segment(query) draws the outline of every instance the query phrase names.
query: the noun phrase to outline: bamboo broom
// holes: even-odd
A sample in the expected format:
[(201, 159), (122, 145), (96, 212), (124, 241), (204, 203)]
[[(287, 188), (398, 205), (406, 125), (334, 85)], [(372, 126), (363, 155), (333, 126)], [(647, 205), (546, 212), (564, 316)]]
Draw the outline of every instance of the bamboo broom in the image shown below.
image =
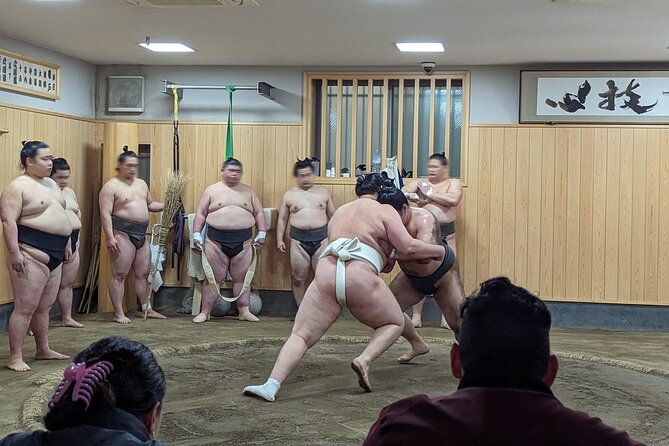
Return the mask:
[[(176, 172), (172, 170), (168, 170), (163, 179), (163, 183), (165, 191), (165, 204), (162, 213), (158, 241), (159, 250), (152, 270), (150, 274), (149, 289), (147, 297), (149, 305), (151, 303), (151, 298), (153, 289), (152, 284), (159, 265), (161, 255), (166, 251), (167, 235), (172, 226), (175, 217), (179, 211), (182, 200), (181, 199), (190, 180), (190, 176), (181, 172)], [(147, 317), (149, 306), (144, 311), (144, 319), (148, 318)]]
[[(93, 213), (92, 220), (93, 224), (92, 229), (92, 250), (86, 277), (86, 282), (78, 310), (79, 313), (90, 313), (91, 302), (93, 293), (97, 288), (98, 280), (100, 257), (101, 231), (99, 206), (98, 203), (98, 195), (101, 189), (102, 169), (102, 163), (100, 158), (97, 159), (100, 170), (99, 175), (95, 177), (93, 187)], [(100, 150), (97, 152), (99, 158), (103, 148), (101, 144)]]

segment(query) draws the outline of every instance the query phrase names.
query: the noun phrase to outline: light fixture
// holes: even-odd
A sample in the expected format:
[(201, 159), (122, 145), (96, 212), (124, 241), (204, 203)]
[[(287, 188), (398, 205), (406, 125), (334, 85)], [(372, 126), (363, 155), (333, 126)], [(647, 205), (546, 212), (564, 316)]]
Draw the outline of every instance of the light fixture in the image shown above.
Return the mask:
[(445, 51), (443, 43), (438, 42), (399, 42), (395, 44), (401, 52), (443, 52)]
[(195, 50), (181, 43), (152, 43), (149, 36), (144, 43), (137, 44), (149, 50), (156, 52), (194, 52)]

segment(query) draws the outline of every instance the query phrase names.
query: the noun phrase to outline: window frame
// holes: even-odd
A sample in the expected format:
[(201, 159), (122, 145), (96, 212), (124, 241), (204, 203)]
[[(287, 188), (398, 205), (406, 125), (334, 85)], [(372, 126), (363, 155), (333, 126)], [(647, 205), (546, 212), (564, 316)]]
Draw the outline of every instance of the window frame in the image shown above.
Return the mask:
[[(447, 100), (445, 130), (445, 143), (450, 142), (451, 106), (451, 80), (462, 80), (462, 121), (460, 155), (460, 179), (464, 182), (467, 160), (466, 154), (469, 120), (470, 76), (469, 71), (441, 71), (428, 74), (421, 72), (357, 72), (305, 71), (303, 78), (303, 123), (302, 142), (305, 152), (309, 154), (313, 153), (312, 143), (316, 133), (316, 114), (313, 81), (320, 80), (326, 87), (329, 81), (335, 81), (337, 94), (337, 138), (335, 142), (335, 170), (339, 173), (342, 167), (355, 167), (357, 156), (356, 150), (357, 132), (357, 118), (359, 111), (357, 106), (358, 88), (360, 81), (366, 81), (369, 87), (376, 81), (383, 81), (381, 141), (381, 159), (386, 160), (389, 146), (388, 129), (390, 122), (389, 104), (391, 91), (389, 87), (390, 81), (399, 81), (398, 140), (398, 162), (402, 157), (401, 145), (403, 130), (403, 94), (405, 81), (414, 81), (414, 88), (419, 87), (422, 81), (428, 81), (433, 92), (437, 80), (445, 80), (449, 92)], [(341, 166), (342, 153), (341, 128), (343, 85), (344, 81), (352, 81), (353, 89), (352, 103), (351, 148), (350, 159), (354, 166)], [(320, 184), (355, 184), (355, 170), (351, 170), (351, 177), (327, 177), (325, 157), (327, 141), (326, 137), (327, 119), (321, 119), (321, 148), (318, 156), (321, 162), (316, 182)], [(414, 94), (413, 147), (413, 172), (418, 172), (418, 114), (416, 104), (419, 100), (419, 94)], [(368, 100), (366, 110), (367, 115), (366, 146), (366, 164), (371, 167), (372, 147), (371, 141), (372, 137), (372, 100)], [(429, 123), (429, 153), (434, 153), (434, 95), (432, 93)], [(321, 118), (326, 117), (327, 88), (321, 88)]]

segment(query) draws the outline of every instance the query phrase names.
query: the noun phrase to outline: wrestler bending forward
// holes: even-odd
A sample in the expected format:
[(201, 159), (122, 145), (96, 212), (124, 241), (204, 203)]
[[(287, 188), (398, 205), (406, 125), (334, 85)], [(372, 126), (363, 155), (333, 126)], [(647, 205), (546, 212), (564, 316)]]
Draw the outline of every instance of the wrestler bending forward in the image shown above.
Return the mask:
[(441, 259), (445, 253), (443, 246), (421, 242), (410, 237), (398, 214), (392, 207), (378, 203), (376, 199), (383, 182), (379, 174), (369, 174), (358, 178), (356, 189), (358, 199), (341, 207), (336, 211), (329, 224), (328, 244), (318, 262), (314, 280), (307, 290), (304, 300), (298, 310), (291, 335), (281, 350), (267, 383), (259, 386), (249, 386), (244, 389), (244, 395), (256, 396), (269, 401), (274, 401), (281, 384), (297, 366), (308, 349), (317, 342), (340, 315), (342, 307), (346, 306), (356, 319), (375, 330), (363, 353), (353, 360), (351, 366), (358, 375), (360, 386), (366, 391), (371, 391), (369, 376), (369, 365), (396, 341), (403, 331), (404, 319), (399, 305), (387, 286), (378, 274), (393, 264), (380, 246), (390, 243), (394, 248), (399, 259)]

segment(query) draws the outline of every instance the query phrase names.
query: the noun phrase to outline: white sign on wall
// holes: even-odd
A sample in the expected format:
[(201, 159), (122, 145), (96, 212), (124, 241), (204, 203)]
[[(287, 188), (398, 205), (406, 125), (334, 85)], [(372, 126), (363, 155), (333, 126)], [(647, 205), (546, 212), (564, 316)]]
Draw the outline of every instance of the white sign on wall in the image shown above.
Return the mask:
[(55, 100), (60, 98), (60, 65), (47, 62), (1, 49), (0, 50), (0, 88)]
[(663, 72), (544, 72), (521, 72), (521, 99), (520, 122), (561, 122), (570, 121), (593, 122), (623, 122), (664, 123), (669, 122), (669, 72), (664, 76), (658, 74)]

